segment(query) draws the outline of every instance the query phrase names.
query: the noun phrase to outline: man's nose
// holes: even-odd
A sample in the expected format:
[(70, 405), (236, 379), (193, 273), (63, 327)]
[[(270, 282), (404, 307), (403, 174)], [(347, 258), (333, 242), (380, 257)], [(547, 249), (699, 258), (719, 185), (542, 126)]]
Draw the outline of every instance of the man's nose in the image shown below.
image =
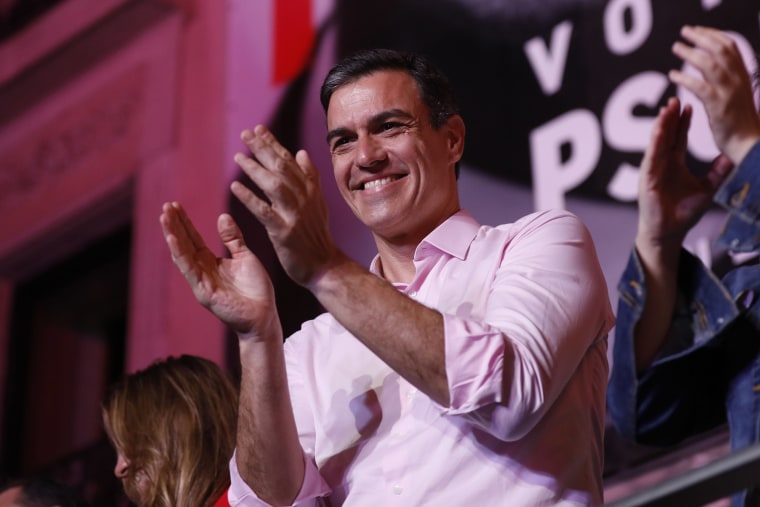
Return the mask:
[(362, 167), (370, 168), (385, 160), (387, 156), (386, 150), (381, 142), (373, 136), (369, 135), (365, 136), (360, 136), (358, 140), (358, 158), (357, 163)]

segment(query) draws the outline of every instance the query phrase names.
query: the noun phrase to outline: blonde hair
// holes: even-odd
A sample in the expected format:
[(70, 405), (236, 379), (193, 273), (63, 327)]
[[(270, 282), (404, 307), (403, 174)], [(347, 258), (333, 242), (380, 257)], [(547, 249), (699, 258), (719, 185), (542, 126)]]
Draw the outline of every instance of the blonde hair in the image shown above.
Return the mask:
[[(143, 370), (130, 374), (110, 388), (102, 404), (104, 426), (114, 448), (130, 461), (123, 483), (126, 494), (141, 507), (203, 507), (212, 505), (229, 487), (228, 463), (234, 449), (236, 429), (238, 393), (228, 376), (214, 362), (195, 356), (184, 355), (158, 361)], [(140, 474), (148, 479), (147, 490), (138, 495), (137, 482)]]

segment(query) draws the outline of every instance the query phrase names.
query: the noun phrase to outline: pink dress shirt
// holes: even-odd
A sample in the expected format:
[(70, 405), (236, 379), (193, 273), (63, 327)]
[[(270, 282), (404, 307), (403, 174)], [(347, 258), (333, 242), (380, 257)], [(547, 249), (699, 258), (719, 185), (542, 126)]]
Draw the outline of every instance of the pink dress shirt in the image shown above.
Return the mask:
[[(465, 211), (459, 211), (427, 236), (415, 250), (416, 275), (410, 284), (397, 289), (443, 314), (450, 407), (435, 403), (392, 370), (326, 313), (307, 323), (285, 342), (286, 365), (295, 417), (306, 462), (306, 475), (294, 505), (367, 506), (490, 506), (589, 505), (602, 503), (603, 439), (607, 377), (607, 334), (614, 321), (603, 274), (588, 230), (572, 213), (554, 211), (535, 213), (500, 227), (481, 226)], [(239, 476), (234, 456), (230, 463), (232, 484), (229, 497), (232, 506), (263, 505)], [(376, 274), (378, 258), (371, 265)]]

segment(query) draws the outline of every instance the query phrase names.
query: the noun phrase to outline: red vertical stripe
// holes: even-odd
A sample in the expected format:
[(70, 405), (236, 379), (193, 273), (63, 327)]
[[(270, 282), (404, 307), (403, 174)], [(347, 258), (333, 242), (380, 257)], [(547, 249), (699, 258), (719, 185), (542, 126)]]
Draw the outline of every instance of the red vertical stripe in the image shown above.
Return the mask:
[(315, 31), (312, 20), (311, 5), (311, 0), (275, 0), (274, 13), (274, 70), (273, 75), (274, 83), (277, 84), (288, 81), (296, 77), (303, 68), (314, 42)]

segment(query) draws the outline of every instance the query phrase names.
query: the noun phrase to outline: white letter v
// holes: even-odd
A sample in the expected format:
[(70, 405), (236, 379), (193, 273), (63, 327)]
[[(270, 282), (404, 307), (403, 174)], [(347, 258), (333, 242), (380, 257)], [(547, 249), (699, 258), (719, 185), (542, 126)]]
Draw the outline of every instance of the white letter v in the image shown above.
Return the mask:
[(524, 46), (524, 50), (544, 94), (551, 95), (557, 92), (561, 87), (573, 26), (570, 21), (564, 21), (554, 27), (551, 37), (551, 49), (547, 48), (541, 37), (535, 37), (527, 41)]

